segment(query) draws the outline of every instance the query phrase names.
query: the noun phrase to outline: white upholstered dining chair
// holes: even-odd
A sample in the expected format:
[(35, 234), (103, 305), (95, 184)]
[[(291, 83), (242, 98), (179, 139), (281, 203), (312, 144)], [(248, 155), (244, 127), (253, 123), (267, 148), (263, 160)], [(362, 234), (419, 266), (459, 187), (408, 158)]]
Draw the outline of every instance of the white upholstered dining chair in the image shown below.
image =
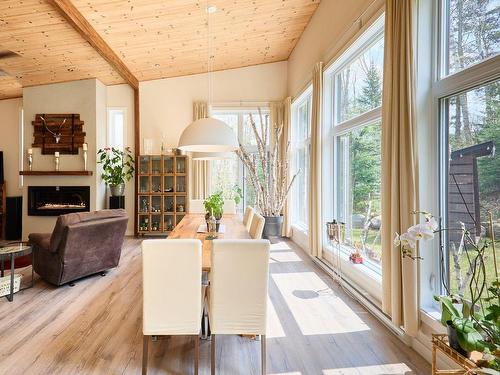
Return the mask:
[(251, 221), (249, 232), (249, 233), (253, 240), (254, 239), (261, 239), (264, 227), (265, 222), (265, 218), (263, 216), (256, 212), (255, 211)]
[(223, 211), (226, 214), (236, 214), (236, 205), (234, 200), (232, 199), (227, 199), (229, 200), (224, 200)]
[(211, 257), (211, 263), (210, 284), (208, 296), (209, 306), (208, 310), (211, 333), (211, 375), (215, 374), (216, 335), (228, 334), (261, 335), (261, 364), (262, 374), (266, 374), (266, 328), (269, 260), (270, 244), (268, 240), (246, 240), (214, 240)]
[(175, 335), (189, 335), (195, 338), (195, 350), (194, 373), (198, 375), (199, 353), (199, 337), (205, 297), (205, 287), (201, 287), (202, 263), (202, 248), (201, 241), (196, 239), (156, 239), (152, 240), (143, 240), (142, 245), (143, 275), (143, 351), (142, 374), (147, 374), (148, 358), (148, 347), (150, 336)]
[(204, 204), (203, 205), (204, 200), (200, 199), (193, 199), (189, 200), (189, 205), (188, 209), (189, 213), (193, 213), (198, 214), (203, 213), (204, 215), (205, 211)]
[(250, 206), (247, 206), (244, 213), (243, 219), (243, 223), (248, 231), (250, 230), (251, 223), (255, 212), (254, 208)]

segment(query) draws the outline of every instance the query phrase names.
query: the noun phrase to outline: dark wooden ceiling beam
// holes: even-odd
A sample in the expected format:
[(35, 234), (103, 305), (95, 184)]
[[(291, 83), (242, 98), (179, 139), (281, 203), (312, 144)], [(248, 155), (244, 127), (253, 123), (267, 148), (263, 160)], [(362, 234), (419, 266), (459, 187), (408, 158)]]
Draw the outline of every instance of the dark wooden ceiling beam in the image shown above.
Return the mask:
[(139, 81), (115, 52), (111, 48), (74, 5), (70, 0), (49, 0), (49, 3), (53, 5), (74, 29), (100, 54), (123, 78), (127, 83), (135, 89), (138, 89)]

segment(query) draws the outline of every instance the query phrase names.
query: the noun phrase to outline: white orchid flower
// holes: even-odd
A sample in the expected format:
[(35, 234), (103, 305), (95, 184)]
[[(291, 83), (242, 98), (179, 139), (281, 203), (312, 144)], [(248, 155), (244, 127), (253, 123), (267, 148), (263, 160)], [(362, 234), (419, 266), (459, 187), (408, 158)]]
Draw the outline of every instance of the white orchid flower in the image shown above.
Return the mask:
[(396, 232), (395, 234), (394, 241), (393, 239), (394, 246), (396, 246), (397, 247), (401, 245), (400, 235)]
[(414, 249), (416, 246), (416, 239), (413, 235), (408, 232), (401, 234), (399, 237), (401, 244), (402, 247), (405, 248), (409, 248)]
[(427, 223), (430, 227), (432, 231), (434, 231), (438, 230), (439, 226), (438, 221), (434, 218), (436, 217), (430, 216), (431, 217), (427, 218)]
[(431, 226), (426, 223), (422, 224), (417, 224), (413, 226), (408, 229), (408, 233), (416, 240), (428, 240), (434, 238), (434, 232), (431, 227)]

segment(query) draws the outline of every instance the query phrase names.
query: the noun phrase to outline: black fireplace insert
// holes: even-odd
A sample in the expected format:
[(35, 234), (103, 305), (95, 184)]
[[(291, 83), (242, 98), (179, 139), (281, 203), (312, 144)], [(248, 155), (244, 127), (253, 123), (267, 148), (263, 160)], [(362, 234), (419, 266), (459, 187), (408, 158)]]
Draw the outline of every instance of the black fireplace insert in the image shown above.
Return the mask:
[(64, 214), (76, 212), (84, 212), (90, 210), (90, 186), (28, 186), (28, 216), (58, 216)]

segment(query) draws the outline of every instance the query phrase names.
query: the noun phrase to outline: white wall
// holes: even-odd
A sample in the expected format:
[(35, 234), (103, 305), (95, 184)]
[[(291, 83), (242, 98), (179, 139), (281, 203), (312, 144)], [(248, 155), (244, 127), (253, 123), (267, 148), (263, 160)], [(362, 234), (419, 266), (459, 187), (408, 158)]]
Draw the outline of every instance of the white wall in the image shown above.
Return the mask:
[[(108, 108), (112, 107), (125, 109), (126, 113), (126, 132), (124, 138), (124, 145), (129, 146), (134, 154), (134, 91), (130, 86), (126, 84), (121, 85), (107, 86), (107, 104)], [(133, 179), (127, 183), (125, 189), (125, 208), (129, 216), (129, 220), (127, 230), (127, 235), (134, 235), (134, 201), (135, 197), (134, 192), (134, 179)]]
[(18, 196), (22, 195), (22, 190), (20, 185), (19, 168), (20, 122), (21, 124), (22, 98), (15, 98), (17, 99), (0, 100), (0, 149), (4, 154), (4, 177), (6, 184), (6, 190), (7, 196)]
[(321, 2), (300, 38), (291, 54), (288, 61), (288, 95), (295, 96), (299, 94), (311, 80), (313, 67), (316, 62), (322, 61), (326, 63), (341, 53), (361, 31), (365, 29), (381, 12), (384, 0), (364, 0), (334, 1), (330, 0)]
[[(102, 142), (97, 137), (106, 126), (105, 102), (106, 98), (106, 89), (104, 85), (95, 79), (70, 82), (23, 88), (24, 126), (24, 141), (23, 152), (30, 148), (33, 140), (33, 128), (32, 123), (37, 113), (78, 113), (84, 122), (85, 140), (88, 144), (88, 168), (94, 172), (94, 176), (53, 176), (49, 177), (33, 176), (24, 176), (23, 201), (23, 237), (25, 240), (30, 232), (51, 232), (57, 217), (27, 216), (27, 186), (90, 186), (90, 193), (91, 197), (90, 210), (94, 210), (102, 207), (104, 201), (103, 192), (96, 169), (96, 146)], [(33, 148), (33, 170), (54, 170), (54, 155), (41, 155), (41, 148)], [(60, 155), (60, 170), (83, 170), (83, 159), (81, 149), (79, 155)], [(28, 168), (26, 159), (24, 169)]]
[[(194, 101), (208, 100), (207, 74), (201, 74), (142, 82), (140, 84), (141, 150), (143, 146), (143, 138), (153, 139), (153, 153), (159, 153), (161, 148), (161, 135), (165, 136), (165, 147), (176, 147), (182, 130), (192, 122), (192, 105)], [(232, 101), (230, 102), (267, 101), (281, 100), (286, 96), (287, 62), (279, 62), (216, 72), (213, 73), (213, 103)]]

